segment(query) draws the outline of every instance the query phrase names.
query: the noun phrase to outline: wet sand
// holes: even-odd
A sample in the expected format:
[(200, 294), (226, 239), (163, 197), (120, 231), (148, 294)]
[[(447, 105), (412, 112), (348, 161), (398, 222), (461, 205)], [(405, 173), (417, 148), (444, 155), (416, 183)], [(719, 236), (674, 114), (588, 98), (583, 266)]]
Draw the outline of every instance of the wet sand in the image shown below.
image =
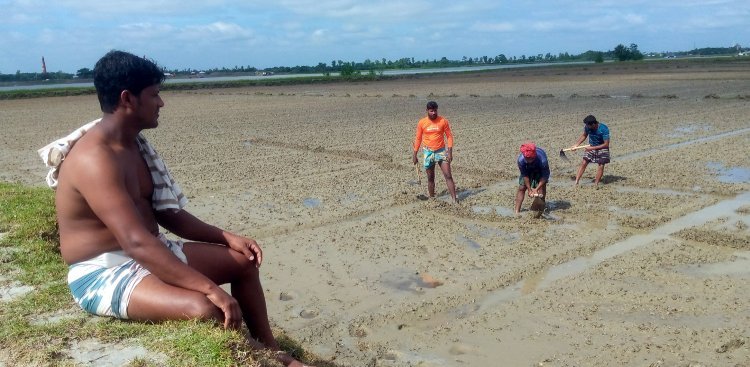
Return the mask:
[[(346, 366), (542, 365), (547, 366), (660, 365), (750, 366), (750, 229), (750, 62), (678, 64), (616, 64), (503, 71), (374, 82), (165, 92), (159, 129), (146, 132), (191, 200), (187, 210), (211, 223), (256, 238), (265, 250), (264, 280), (271, 320), (311, 351)], [(34, 150), (99, 115), (95, 96), (0, 101), (0, 178), (4, 180), (42, 186), (45, 170)], [(427, 179), (418, 186), (410, 151), (416, 122), (431, 98), (440, 104), (439, 112), (450, 120), (456, 137), (453, 172), (463, 202), (458, 206), (449, 205), (442, 176), (437, 178), (438, 200), (421, 201)], [(520, 143), (531, 139), (548, 152), (553, 174), (542, 219), (533, 219), (528, 197), (520, 218), (512, 216), (518, 170), (514, 163)], [(591, 184), (596, 167), (590, 165), (578, 189), (571, 184), (581, 154), (568, 153), (572, 163), (558, 158), (559, 149), (572, 145), (582, 131), (582, 118), (591, 113), (611, 128), (613, 158), (598, 189)]]

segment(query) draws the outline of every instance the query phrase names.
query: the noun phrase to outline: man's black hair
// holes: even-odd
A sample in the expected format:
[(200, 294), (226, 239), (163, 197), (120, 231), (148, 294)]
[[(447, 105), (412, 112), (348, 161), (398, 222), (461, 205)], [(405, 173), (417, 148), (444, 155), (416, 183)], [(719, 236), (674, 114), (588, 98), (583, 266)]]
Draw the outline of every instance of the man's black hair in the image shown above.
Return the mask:
[(429, 101), (427, 104), (427, 109), (438, 109), (438, 104), (434, 101)]
[(138, 97), (144, 88), (160, 84), (164, 81), (165, 76), (156, 63), (151, 60), (118, 50), (112, 50), (102, 57), (96, 64), (93, 71), (95, 87), (102, 112), (111, 113), (115, 111), (118, 105), (121, 92), (126, 90)]
[(583, 121), (585, 125), (586, 124), (592, 124), (599, 123), (593, 115), (589, 115), (585, 117)]

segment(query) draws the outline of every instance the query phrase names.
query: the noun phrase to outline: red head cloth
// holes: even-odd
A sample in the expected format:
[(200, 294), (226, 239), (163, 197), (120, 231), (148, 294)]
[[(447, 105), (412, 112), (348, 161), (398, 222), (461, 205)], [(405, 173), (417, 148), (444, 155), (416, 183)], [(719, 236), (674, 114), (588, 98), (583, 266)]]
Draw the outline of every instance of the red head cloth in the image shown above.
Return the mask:
[(527, 158), (536, 158), (536, 147), (534, 143), (532, 142), (528, 142), (523, 144), (520, 146), (520, 151), (526, 159)]

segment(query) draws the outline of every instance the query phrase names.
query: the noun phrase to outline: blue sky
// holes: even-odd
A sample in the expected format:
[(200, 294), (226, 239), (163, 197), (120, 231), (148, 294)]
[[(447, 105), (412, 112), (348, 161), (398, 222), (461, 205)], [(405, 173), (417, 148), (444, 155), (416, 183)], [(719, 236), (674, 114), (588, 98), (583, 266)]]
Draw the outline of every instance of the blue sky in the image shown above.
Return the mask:
[(330, 64), (332, 60), (355, 61), (412, 57), (418, 60), (506, 55), (506, 57), (566, 52), (576, 54), (589, 50), (606, 51), (617, 45), (635, 43), (642, 52), (681, 51), (704, 47), (750, 46), (750, 0), (648, 0), (588, 1), (466, 0), (462, 1), (390, 0), (279, 0), (275, 1), (183, 0), (142, 0), (120, 1), (94, 0), (0, 0), (0, 73), (35, 72), (40, 70), (43, 55), (49, 71), (74, 72), (83, 67), (92, 68), (98, 58), (112, 48), (150, 57), (169, 69), (251, 66), (258, 67)]

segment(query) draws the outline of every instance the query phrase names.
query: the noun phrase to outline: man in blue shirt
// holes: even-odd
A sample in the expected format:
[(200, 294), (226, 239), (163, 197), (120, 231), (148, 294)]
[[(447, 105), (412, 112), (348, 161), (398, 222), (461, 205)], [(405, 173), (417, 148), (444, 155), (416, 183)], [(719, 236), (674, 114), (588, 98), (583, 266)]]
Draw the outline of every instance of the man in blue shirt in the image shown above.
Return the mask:
[(584, 118), (584, 130), (581, 136), (573, 147), (579, 146), (588, 136), (590, 146), (585, 148), (585, 153), (581, 165), (578, 170), (575, 181), (575, 185), (578, 185), (581, 178), (588, 164), (591, 162), (597, 163), (598, 167), (594, 182), (597, 187), (603, 175), (605, 164), (610, 163), (610, 153), (609, 149), (610, 141), (610, 135), (608, 127), (604, 124), (597, 121), (593, 115), (589, 115)]
[(550, 171), (547, 156), (545, 151), (537, 146), (532, 142), (528, 142), (521, 145), (520, 149), (520, 153), (517, 158), (517, 162), (520, 173), (518, 190), (516, 195), (515, 206), (515, 212), (517, 216), (520, 212), (520, 209), (527, 191), (529, 197), (539, 197), (544, 198), (546, 195), (546, 185), (550, 176)]

